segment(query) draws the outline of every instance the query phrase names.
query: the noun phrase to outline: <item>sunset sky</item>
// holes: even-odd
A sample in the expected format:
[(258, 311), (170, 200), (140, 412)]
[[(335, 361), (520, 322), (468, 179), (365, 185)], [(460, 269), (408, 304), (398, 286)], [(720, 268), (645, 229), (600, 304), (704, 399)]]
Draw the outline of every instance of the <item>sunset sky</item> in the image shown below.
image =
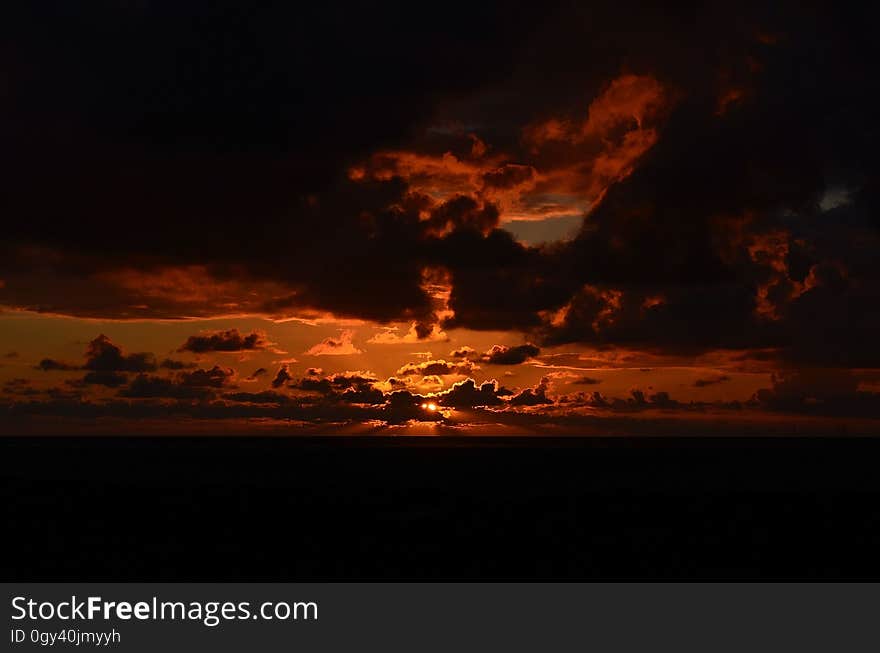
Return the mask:
[(755, 10), (736, 3), (699, 3), (676, 12), (623, 3), (540, 3), (518, 12), (507, 4), (445, 4), (434, 12), (415, 6), (346, 5), (136, 2), (35, 4), (0, 34), (0, 87), (3, 237), (0, 243), (0, 416), (2, 432), (554, 433), (647, 434), (877, 433), (880, 423), (880, 229), (875, 18), (831, 5), (808, 10), (795, 3)]

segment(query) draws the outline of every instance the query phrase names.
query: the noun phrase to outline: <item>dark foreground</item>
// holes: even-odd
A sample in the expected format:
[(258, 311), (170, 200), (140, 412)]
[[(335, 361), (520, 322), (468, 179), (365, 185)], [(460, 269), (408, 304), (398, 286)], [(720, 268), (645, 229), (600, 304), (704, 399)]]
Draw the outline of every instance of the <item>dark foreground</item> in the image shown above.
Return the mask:
[(8, 580), (290, 580), (321, 579), (880, 578), (880, 439), (508, 439), (328, 438), (37, 438), (0, 440), (5, 542), (2, 577)]

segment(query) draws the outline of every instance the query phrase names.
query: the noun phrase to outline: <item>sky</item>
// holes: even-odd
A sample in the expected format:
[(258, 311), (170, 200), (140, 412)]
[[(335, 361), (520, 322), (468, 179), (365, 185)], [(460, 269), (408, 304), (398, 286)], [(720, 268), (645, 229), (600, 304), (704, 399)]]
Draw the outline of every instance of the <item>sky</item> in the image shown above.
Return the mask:
[(441, 8), (369, 3), (296, 7), (291, 3), (143, 2), (45, 3), (16, 10), (0, 32), (0, 119), (3, 234), (0, 244), (0, 405), (6, 432), (517, 434), (723, 435), (877, 433), (880, 422), (880, 214), (878, 210), (877, 46), (874, 9), (827, 5), (695, 3), (674, 12), (645, 4), (544, 2), (516, 12), (508, 3), (445, 3)]

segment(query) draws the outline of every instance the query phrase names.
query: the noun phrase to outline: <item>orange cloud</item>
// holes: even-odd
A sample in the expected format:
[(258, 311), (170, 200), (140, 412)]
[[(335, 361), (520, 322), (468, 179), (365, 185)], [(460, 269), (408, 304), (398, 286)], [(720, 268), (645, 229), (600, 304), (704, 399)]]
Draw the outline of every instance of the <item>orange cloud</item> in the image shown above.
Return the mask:
[(370, 338), (367, 342), (373, 344), (401, 344), (421, 342), (444, 342), (449, 340), (449, 336), (442, 330), (438, 324), (428, 325), (423, 332), (418, 322), (412, 322), (408, 331), (402, 335), (398, 333), (398, 327), (385, 327)]
[(441, 359), (439, 360), (430, 360), (419, 363), (408, 363), (401, 367), (397, 372), (397, 376), (435, 376), (468, 375), (480, 368), (470, 361), (456, 361), (448, 362)]
[(788, 261), (791, 244), (789, 233), (783, 229), (766, 233), (751, 235), (747, 250), (752, 261), (767, 268), (770, 272), (769, 278), (757, 287), (755, 312), (763, 319), (775, 321), (781, 319), (783, 307), (817, 285), (814, 266), (802, 281), (791, 278)]
[(306, 355), (318, 356), (325, 355), (354, 355), (364, 353), (353, 344), (354, 330), (341, 330), (338, 338), (328, 337), (305, 352)]
[(563, 142), (573, 144), (583, 143), (589, 139), (612, 139), (620, 129), (625, 134), (635, 130), (651, 130), (667, 103), (666, 93), (660, 83), (651, 76), (624, 75), (612, 81), (600, 95), (590, 104), (586, 119), (580, 122), (564, 119), (554, 118), (526, 127), (523, 131), (523, 140), (536, 149), (552, 142)]
[[(439, 154), (402, 150), (377, 152), (365, 162), (350, 169), (349, 176), (352, 180), (387, 180), (397, 176), (404, 179), (415, 194), (430, 199), (434, 207), (457, 196), (471, 197), (480, 205), (491, 204), (498, 207), (501, 223), (517, 220), (543, 220), (586, 213), (600, 198), (609, 185), (626, 177), (641, 157), (657, 140), (659, 123), (669, 102), (668, 93), (654, 77), (626, 74), (612, 81), (591, 103), (583, 119), (553, 117), (527, 126), (522, 130), (522, 139), (527, 148), (526, 153), (504, 152), (492, 148), (474, 133), (461, 135), (471, 141), (469, 153), (463, 143), (458, 156), (450, 151)], [(424, 211), (426, 221), (433, 209), (429, 204)]]
[(587, 117), (582, 121), (554, 118), (528, 126), (523, 131), (523, 139), (536, 156), (546, 149), (554, 149), (558, 155), (576, 163), (558, 167), (545, 175), (549, 188), (579, 193), (588, 203), (596, 203), (609, 185), (628, 176), (641, 156), (655, 144), (658, 136), (657, 128), (664, 112), (670, 102), (668, 94), (660, 83), (652, 77), (627, 74), (612, 81), (589, 106)]

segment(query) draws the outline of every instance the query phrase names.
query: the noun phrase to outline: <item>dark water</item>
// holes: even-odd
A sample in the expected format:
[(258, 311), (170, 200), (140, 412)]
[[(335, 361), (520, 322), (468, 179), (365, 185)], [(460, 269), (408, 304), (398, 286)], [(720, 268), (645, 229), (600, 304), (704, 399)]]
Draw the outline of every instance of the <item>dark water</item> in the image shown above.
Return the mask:
[(630, 438), (165, 438), (7, 438), (0, 440), (6, 549), (2, 576), (14, 580), (235, 580), (467, 578), (880, 578), (880, 439)]

